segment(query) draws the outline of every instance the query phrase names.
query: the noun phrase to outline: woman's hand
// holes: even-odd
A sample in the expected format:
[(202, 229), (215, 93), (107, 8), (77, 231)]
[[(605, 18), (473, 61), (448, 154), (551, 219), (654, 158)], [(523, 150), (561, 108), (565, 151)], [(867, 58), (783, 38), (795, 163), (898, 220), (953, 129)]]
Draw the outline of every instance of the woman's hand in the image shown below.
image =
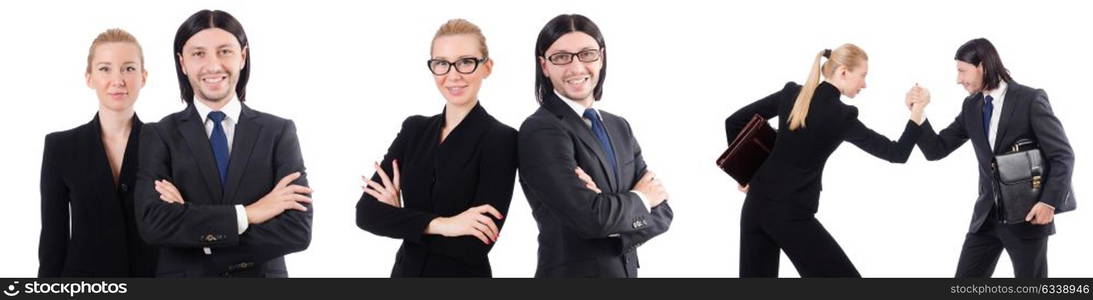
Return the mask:
[(383, 184), (377, 183), (363, 176), (362, 179), (366, 185), (361, 187), (366, 193), (372, 196), (382, 203), (396, 207), (402, 207), (400, 195), (400, 173), (397, 159), (392, 161), (392, 166), (394, 177), (390, 178), (382, 169), (379, 163), (375, 163), (375, 169)]
[(172, 183), (165, 179), (161, 180), (155, 180), (155, 190), (160, 193), (160, 199), (163, 201), (168, 203), (185, 204), (185, 202), (180, 192)]
[(446, 237), (473, 236), (477, 238), (487, 245), (497, 241), (499, 234), (499, 229), (489, 215), (491, 215), (498, 219), (503, 219), (502, 214), (489, 204), (486, 204), (470, 208), (456, 216), (450, 217), (438, 217), (433, 219), (428, 225), (426, 229), (426, 234), (432, 234), (441, 235)]

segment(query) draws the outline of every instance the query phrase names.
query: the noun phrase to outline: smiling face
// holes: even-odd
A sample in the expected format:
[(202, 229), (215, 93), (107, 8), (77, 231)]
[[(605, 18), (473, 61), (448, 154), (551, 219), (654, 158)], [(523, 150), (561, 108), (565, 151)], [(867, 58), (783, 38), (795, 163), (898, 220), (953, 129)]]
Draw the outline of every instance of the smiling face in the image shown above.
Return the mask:
[(140, 51), (135, 44), (126, 42), (112, 42), (99, 45), (95, 47), (91, 61), (90, 69), (85, 75), (88, 87), (94, 89), (99, 100), (100, 107), (119, 112), (131, 110), (139, 94), (140, 89), (144, 86), (147, 74), (143, 67), (140, 56)]
[(239, 79), (239, 73), (245, 66), (247, 49), (240, 46), (239, 40), (231, 33), (219, 28), (210, 28), (200, 31), (189, 38), (178, 55), (182, 69), (195, 93), (195, 98), (207, 103), (217, 103), (221, 104), (235, 95), (235, 89)]
[(983, 84), (984, 71), (982, 67), (958, 60), (956, 60), (957, 74), (957, 83), (963, 86), (968, 93), (975, 93), (981, 91)]
[(560, 36), (545, 52), (545, 57), (540, 57), (539, 62), (544, 74), (551, 82), (555, 90), (566, 98), (576, 101), (590, 104), (594, 99), (593, 93), (596, 87), (604, 61), (603, 57), (591, 62), (583, 62), (575, 55), (568, 64), (556, 65), (546, 58), (559, 53), (578, 53), (589, 50), (601, 50), (595, 38), (583, 32), (576, 31)]
[(480, 47), (481, 43), (476, 37), (470, 34), (455, 34), (441, 36), (434, 39), (431, 52), (431, 59), (449, 62), (450, 68), (445, 75), (434, 75), (434, 80), (438, 89), (449, 104), (460, 106), (468, 105), (475, 102), (483, 80), (491, 74), (493, 62), (491, 58), (479, 63), (472, 73), (464, 74), (458, 70), (467, 70), (472, 64), (470, 59), (481, 59), (485, 58)]

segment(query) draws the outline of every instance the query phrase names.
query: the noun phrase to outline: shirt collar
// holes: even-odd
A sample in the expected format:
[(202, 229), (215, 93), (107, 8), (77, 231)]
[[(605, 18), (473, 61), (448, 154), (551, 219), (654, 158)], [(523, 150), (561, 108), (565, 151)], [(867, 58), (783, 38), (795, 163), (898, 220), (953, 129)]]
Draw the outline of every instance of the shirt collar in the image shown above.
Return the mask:
[(992, 102), (997, 103), (1002, 102), (1008, 88), (1008, 84), (1004, 81), (999, 81), (999, 85), (996, 89), (983, 93), (984, 97), (989, 95), (993, 98)]
[[(562, 95), (555, 90), (553, 92), (567, 105), (576, 113), (576, 115), (583, 118), (585, 109), (591, 108), (595, 111), (597, 116), (602, 120), (602, 116), (600, 116), (598, 110), (592, 107), (592, 105), (586, 108), (578, 102), (570, 99)], [(594, 105), (595, 101), (592, 101), (593, 105)]]
[[(233, 121), (234, 123), (238, 123), (240, 112), (241, 114), (241, 104), (234, 95), (232, 98), (228, 100), (228, 103), (219, 110), (225, 114), (227, 119)], [(194, 99), (193, 103), (197, 112), (203, 123), (208, 122), (208, 114), (213, 110), (202, 102), (200, 100)]]

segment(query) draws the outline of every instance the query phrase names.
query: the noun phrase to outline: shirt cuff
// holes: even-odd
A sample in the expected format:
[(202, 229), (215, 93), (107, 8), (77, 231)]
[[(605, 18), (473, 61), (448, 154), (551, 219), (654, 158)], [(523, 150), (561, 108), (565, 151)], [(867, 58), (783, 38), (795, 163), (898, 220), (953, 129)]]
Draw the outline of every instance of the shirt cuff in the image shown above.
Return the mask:
[(1046, 206), (1053, 210), (1055, 210), (1055, 207), (1051, 205), (1046, 203), (1047, 202), (1039, 202), (1042, 203)]
[(248, 221), (248, 217), (246, 213), (245, 207), (242, 205), (235, 205), (236, 216), (237, 222), (238, 234), (241, 235), (246, 231), (249, 225)]
[(648, 203), (647, 199), (643, 193), (637, 190), (631, 190), (631, 192), (638, 196), (639, 199), (641, 203), (646, 210), (647, 212), (651, 212), (651, 208)]

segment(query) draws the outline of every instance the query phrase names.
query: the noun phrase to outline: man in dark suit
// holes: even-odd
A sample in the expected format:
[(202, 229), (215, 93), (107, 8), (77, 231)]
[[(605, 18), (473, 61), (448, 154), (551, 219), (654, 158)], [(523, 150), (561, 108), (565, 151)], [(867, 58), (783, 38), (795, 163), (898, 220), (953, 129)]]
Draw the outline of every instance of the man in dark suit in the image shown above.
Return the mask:
[(638, 265), (636, 247), (669, 229), (673, 214), (666, 201), (667, 193), (652, 172), (648, 172), (639, 146), (627, 121), (618, 116), (592, 108), (593, 103), (601, 98), (606, 69), (605, 43), (600, 31), (592, 21), (582, 15), (560, 15), (547, 23), (540, 33), (536, 48), (536, 96), (542, 106), (521, 125), (518, 144), (520, 182), (529, 202), (540, 231), (536, 277), (636, 277)]
[[(980, 38), (969, 41), (959, 48), (956, 55), (958, 81), (970, 94), (963, 102), (962, 111), (948, 127), (936, 134), (928, 121), (923, 124), (923, 133), (917, 143), (928, 160), (937, 160), (945, 157), (970, 139), (976, 154), (979, 173), (979, 195), (974, 206), (972, 220), (958, 263), (956, 277), (991, 277), (1003, 249), (1010, 255), (1016, 277), (1047, 277), (1047, 237), (1055, 232), (1053, 220), (1055, 214), (1073, 210), (1076, 202), (1071, 188), (1071, 176), (1074, 164), (1074, 155), (1060, 122), (1054, 115), (1045, 91), (1015, 83), (1003, 65), (995, 48), (988, 40)], [(1006, 223), (1001, 216), (992, 184), (994, 177), (991, 160), (997, 155), (1006, 153), (1020, 139), (1028, 139), (1036, 142), (1045, 159), (1044, 177), (1040, 199), (1021, 223)], [(929, 97), (927, 91), (916, 88), (912, 92), (917, 99)]]
[(141, 235), (150, 243), (162, 246), (157, 276), (181, 277), (288, 277), (283, 255), (306, 249), (310, 243), (312, 213), (303, 162), (293, 122), (251, 109), (243, 103), (250, 67), (246, 35), (238, 21), (226, 12), (204, 10), (194, 14), (181, 25), (176, 35), (174, 50), (182, 99), (189, 105), (182, 111), (166, 116), (160, 122), (144, 125), (140, 141), (141, 153), (136, 195), (136, 216)]

